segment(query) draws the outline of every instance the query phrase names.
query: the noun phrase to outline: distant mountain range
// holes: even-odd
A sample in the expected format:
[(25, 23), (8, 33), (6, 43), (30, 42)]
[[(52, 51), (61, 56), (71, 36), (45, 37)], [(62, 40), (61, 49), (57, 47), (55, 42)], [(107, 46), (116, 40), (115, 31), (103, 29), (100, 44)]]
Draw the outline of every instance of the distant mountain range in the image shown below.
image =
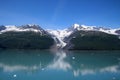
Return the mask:
[(69, 28), (61, 30), (52, 30), (48, 29), (46, 30), (42, 29), (39, 25), (31, 25), (13, 26), (7, 26), (1, 25), (0, 28), (0, 48), (5, 49), (48, 49), (52, 48), (61, 49), (80, 50), (119, 50), (120, 48), (120, 29), (112, 29), (101, 27), (92, 26), (88, 26), (76, 24), (75, 24)]

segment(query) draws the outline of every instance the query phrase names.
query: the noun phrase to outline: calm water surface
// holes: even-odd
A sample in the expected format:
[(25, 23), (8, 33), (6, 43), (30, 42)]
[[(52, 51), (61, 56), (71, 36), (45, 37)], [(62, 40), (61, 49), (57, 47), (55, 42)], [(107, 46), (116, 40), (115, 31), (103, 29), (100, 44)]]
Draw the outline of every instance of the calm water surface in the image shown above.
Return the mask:
[(0, 53), (0, 80), (120, 80), (120, 51), (66, 51), (68, 52), (60, 51), (56, 52), (44, 51), (32, 50), (34, 51), (26, 50), (1, 50)]

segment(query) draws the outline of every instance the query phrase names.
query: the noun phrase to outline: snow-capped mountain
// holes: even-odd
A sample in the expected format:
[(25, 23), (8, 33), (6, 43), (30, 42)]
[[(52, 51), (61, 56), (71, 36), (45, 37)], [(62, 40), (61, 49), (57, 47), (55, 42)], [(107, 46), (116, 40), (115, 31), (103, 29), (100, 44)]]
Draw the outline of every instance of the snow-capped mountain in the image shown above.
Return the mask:
[(60, 30), (47, 30), (49, 33), (60, 38), (62, 40), (64, 40), (65, 37), (67, 37), (73, 33), (73, 32), (78, 31), (83, 31), (81, 30), (86, 31), (97, 31), (104, 32), (109, 34), (118, 35), (120, 34), (120, 29), (112, 29), (101, 27), (92, 26), (88, 26), (84, 25), (75, 24), (71, 27), (66, 29)]
[(52, 30), (48, 29), (46, 30), (42, 29), (39, 25), (34, 25), (26, 24), (28, 25), (17, 26), (13, 26), (15, 25), (11, 26), (10, 25), (8, 26), (0, 26), (0, 32), (1, 34), (5, 32), (11, 31), (20, 32), (28, 31), (39, 32), (41, 34), (45, 34), (49, 35), (53, 38), (57, 48), (61, 48), (59, 49), (66, 47), (64, 46), (68, 46), (67, 45), (71, 39), (75, 37), (75, 35), (71, 35), (75, 33), (75, 32), (84, 31), (94, 31), (92, 32), (96, 31), (106, 33), (112, 35), (120, 35), (120, 29), (111, 29), (102, 27), (90, 26), (75, 24), (70, 27), (66, 29), (60, 30)]
[(118, 29), (113, 29), (101, 27), (92, 26), (88, 26), (84, 25), (74, 24), (71, 28), (72, 30), (76, 30), (80, 31), (80, 30), (93, 31), (99, 31), (104, 32), (110, 34), (118, 35), (118, 33), (116, 33), (116, 30), (120, 30)]
[(26, 25), (18, 26), (12, 25), (2, 26), (4, 25), (0, 26), (0, 32), (15, 31), (29, 31), (40, 32), (44, 32), (45, 31), (49, 32), (49, 33), (61, 38), (63, 41), (63, 39), (71, 34), (75, 31), (85, 30), (88, 31), (99, 31), (104, 32), (110, 34), (119, 35), (120, 33), (120, 29), (113, 29), (101, 27), (91, 26), (82, 25), (76, 24), (72, 25), (72, 27), (66, 29), (60, 30), (49, 30), (51, 29), (46, 30), (42, 29), (39, 25), (32, 24), (34, 25), (28, 24)]
[(0, 27), (1, 28), (0, 35), (0, 49), (50, 49), (52, 45), (53, 47), (54, 43), (54, 40), (48, 32), (43, 29), (38, 25), (24, 25), (20, 26), (8, 26)]
[[(112, 29), (100, 27), (92, 26), (88, 26), (76, 24), (75, 24), (71, 27), (66, 29), (60, 30), (47, 30), (49, 34), (50, 33), (53, 37), (54, 39), (57, 44), (57, 48), (58, 47), (64, 48), (67, 44), (67, 42), (70, 40), (66, 39), (75, 32), (78, 31), (97, 31), (107, 33), (107, 34), (118, 35), (120, 34), (120, 30), (118, 29)], [(71, 39), (73, 38), (68, 38)], [(74, 37), (73, 35), (72, 37)]]
[(0, 33), (2, 33), (10, 31), (20, 32), (29, 31), (38, 32), (42, 34), (46, 34), (47, 32), (38, 25), (26, 25), (18, 26), (12, 25), (8, 25), (6, 26), (0, 26)]

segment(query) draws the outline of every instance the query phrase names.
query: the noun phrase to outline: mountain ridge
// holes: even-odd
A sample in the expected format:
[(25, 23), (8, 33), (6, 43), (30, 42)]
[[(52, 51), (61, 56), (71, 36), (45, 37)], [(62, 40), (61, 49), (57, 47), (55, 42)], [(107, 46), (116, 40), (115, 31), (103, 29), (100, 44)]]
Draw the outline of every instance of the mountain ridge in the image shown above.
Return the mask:
[[(60, 30), (53, 30), (49, 29), (43, 30), (45, 29), (41, 28), (41, 26), (33, 24), (34, 25), (26, 24), (28, 25), (16, 26), (0, 26), (0, 34), (2, 34), (8, 32), (17, 32), (21, 34), (20, 32), (33, 32), (38, 33), (42, 36), (47, 35), (51, 37), (54, 41), (54, 48), (61, 49), (74, 49), (70, 47), (76, 46), (75, 45), (74, 43), (73, 45), (74, 41), (74, 40), (78, 41), (78, 43), (80, 42), (76, 39), (74, 38), (78, 37), (78, 40), (80, 36), (82, 39), (84, 35), (85, 36), (90, 37), (85, 34), (90, 33), (95, 33), (90, 36), (96, 38), (96, 39), (101, 37), (102, 40), (103, 39), (104, 41), (104, 38), (102, 38), (103, 35), (98, 35), (100, 36), (96, 37), (96, 34), (100, 33), (101, 34), (107, 35), (106, 37), (112, 36), (113, 35), (118, 37), (119, 39), (120, 37), (120, 29), (112, 29), (101, 27), (91, 26), (87, 26), (83, 25), (75, 24), (70, 27), (66, 29)], [(86, 43), (88, 42), (92, 42), (89, 44), (95, 43), (91, 41), (86, 41)], [(89, 48), (87, 49), (91, 49), (93, 48)], [(91, 39), (89, 40), (94, 40), (92, 39)], [(78, 45), (76, 43), (77, 47)], [(115, 39), (117, 39), (116, 37)], [(84, 45), (86, 45), (85, 43)], [(107, 43), (106, 45), (108, 45)], [(79, 34), (81, 35), (78, 35)]]
[(49, 31), (56, 31), (60, 33), (61, 32), (62, 33), (66, 33), (63, 35), (68, 35), (65, 31), (69, 32), (67, 31), (81, 30), (91, 30), (105, 32), (105, 33), (119, 35), (120, 33), (120, 28), (116, 29), (109, 28), (105, 27), (89, 26), (84, 25), (74, 24), (70, 27), (65, 29), (60, 29), (56, 30), (50, 29), (46, 29), (40, 28), (42, 27), (36, 24), (27, 24), (25, 25), (18, 26), (12, 25), (6, 25), (8, 26), (1, 25), (0, 28), (0, 32), (5, 32), (5, 30), (8, 31), (30, 31), (28, 30), (33, 31), (35, 31), (36, 32), (40, 30)]

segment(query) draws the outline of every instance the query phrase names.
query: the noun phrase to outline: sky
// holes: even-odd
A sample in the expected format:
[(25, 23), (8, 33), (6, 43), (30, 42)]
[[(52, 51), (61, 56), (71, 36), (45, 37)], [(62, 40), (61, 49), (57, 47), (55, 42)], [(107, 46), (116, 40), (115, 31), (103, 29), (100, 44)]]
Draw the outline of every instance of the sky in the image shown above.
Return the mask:
[(92, 26), (103, 26), (111, 28), (120, 28), (120, 0), (0, 0), (0, 25), (18, 25), (16, 26), (27, 24), (37, 24), (41, 26), (42, 28), (47, 29), (63, 29), (71, 26), (76, 23), (78, 24)]

